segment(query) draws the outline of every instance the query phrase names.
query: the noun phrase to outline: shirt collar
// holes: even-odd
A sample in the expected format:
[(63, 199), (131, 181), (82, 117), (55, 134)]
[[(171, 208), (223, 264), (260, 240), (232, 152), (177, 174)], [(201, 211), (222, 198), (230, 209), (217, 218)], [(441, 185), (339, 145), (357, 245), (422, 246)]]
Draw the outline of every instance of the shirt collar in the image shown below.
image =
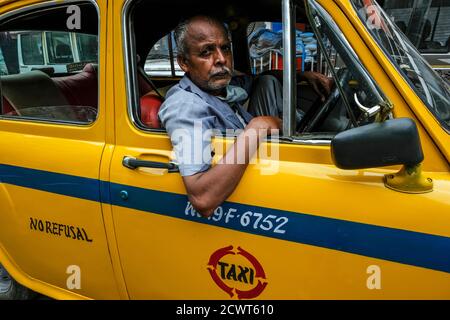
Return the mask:
[(198, 95), (207, 101), (212, 98), (216, 98), (228, 103), (232, 103), (245, 101), (248, 97), (247, 92), (242, 88), (237, 86), (229, 85), (227, 86), (226, 91), (227, 97), (214, 96), (206, 92), (201, 89), (194, 83), (193, 84), (192, 80), (186, 75), (180, 80), (179, 85), (181, 89), (194, 93)]
[[(224, 115), (229, 115), (234, 121), (234, 113), (226, 102), (219, 99), (215, 96), (209, 94), (202, 90), (195, 84), (192, 81), (186, 74), (179, 82), (179, 87), (182, 89), (195, 94), (202, 98), (205, 101), (209, 103), (217, 108), (220, 105), (224, 105), (219, 108)], [(240, 112), (244, 119), (248, 123), (252, 119), (252, 115), (251, 115), (241, 107), (239, 103), (237, 103), (237, 107), (239, 108)], [(236, 117), (236, 121), (240, 124), (239, 120)]]
[(202, 90), (194, 83), (192, 81), (186, 74), (180, 81), (179, 84), (180, 88), (187, 91), (194, 93), (205, 99), (209, 99), (211, 96), (211, 95)]

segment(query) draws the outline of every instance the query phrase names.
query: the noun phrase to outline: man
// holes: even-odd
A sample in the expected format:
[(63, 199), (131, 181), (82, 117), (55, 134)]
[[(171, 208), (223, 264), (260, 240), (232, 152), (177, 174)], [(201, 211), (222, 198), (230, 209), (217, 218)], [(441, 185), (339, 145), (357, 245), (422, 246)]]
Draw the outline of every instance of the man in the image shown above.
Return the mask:
[[(275, 116), (263, 116), (253, 117), (243, 109), (240, 103), (248, 98), (248, 94), (243, 88), (246, 84), (230, 85), (233, 73), (233, 60), (228, 32), (222, 23), (208, 16), (196, 16), (180, 24), (175, 31), (178, 53), (177, 60), (185, 75), (182, 80), (167, 93), (166, 99), (159, 112), (160, 120), (170, 136), (179, 164), (180, 171), (186, 188), (189, 200), (197, 211), (206, 217), (210, 216), (219, 205), (229, 197), (238, 184), (248, 164), (263, 138), (281, 129), (281, 121), (276, 113), (279, 106), (272, 106), (274, 91), (269, 90), (269, 96), (262, 90), (252, 95), (253, 103), (268, 103)], [(210, 147), (211, 137), (202, 135), (207, 129), (217, 129), (223, 131), (230, 129), (242, 129), (235, 143), (215, 166), (211, 167), (211, 151)], [(312, 74), (307, 74), (306, 78), (318, 88), (322, 79)], [(195, 148), (195, 144), (200, 141), (201, 148)], [(240, 78), (248, 84), (248, 78)], [(196, 129), (200, 128), (200, 138)], [(193, 159), (202, 159), (194, 162)], [(241, 158), (245, 161), (236, 161)]]

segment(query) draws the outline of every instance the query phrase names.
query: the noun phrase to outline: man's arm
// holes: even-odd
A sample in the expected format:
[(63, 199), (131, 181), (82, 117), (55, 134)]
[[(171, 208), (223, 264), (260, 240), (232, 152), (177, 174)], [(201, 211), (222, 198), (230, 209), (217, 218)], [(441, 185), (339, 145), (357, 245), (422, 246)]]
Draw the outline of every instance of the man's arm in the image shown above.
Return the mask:
[[(330, 95), (333, 84), (333, 80), (320, 73), (316, 72), (308, 71), (302, 72), (297, 72), (297, 82), (306, 81), (312, 86), (314, 90), (320, 97), (323, 103), (326, 99)], [(269, 70), (260, 74), (263, 75), (269, 75), (273, 76), (278, 79), (283, 84), (283, 70)]]
[[(249, 162), (256, 151), (263, 137), (269, 135), (271, 130), (280, 129), (281, 125), (281, 120), (275, 117), (257, 117), (252, 119), (243, 132), (238, 136), (237, 140), (218, 164), (207, 171), (190, 176), (183, 177), (189, 200), (197, 211), (205, 217), (208, 217), (213, 214), (214, 210), (230, 196), (237, 186)], [(244, 159), (243, 163), (239, 163), (237, 159)], [(258, 135), (255, 140), (255, 133)]]

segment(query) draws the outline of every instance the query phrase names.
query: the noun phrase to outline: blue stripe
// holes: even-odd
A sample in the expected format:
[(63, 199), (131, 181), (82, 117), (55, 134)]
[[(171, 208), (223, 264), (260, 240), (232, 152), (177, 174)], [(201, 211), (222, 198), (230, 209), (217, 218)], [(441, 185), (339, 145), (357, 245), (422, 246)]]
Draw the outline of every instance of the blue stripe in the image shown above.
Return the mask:
[[(450, 272), (450, 238), (446, 237), (367, 224), (322, 217), (299, 213), (229, 202), (225, 202), (222, 206), (225, 213), (231, 208), (237, 209), (237, 213), (243, 214), (248, 211), (260, 213), (265, 216), (270, 214), (279, 217), (287, 217), (289, 221), (284, 234), (279, 234), (259, 229), (254, 229), (252, 223), (246, 227), (241, 226), (240, 219), (231, 219), (227, 224), (223, 218), (218, 222), (185, 214), (187, 197), (182, 195), (122, 185), (111, 183), (112, 204), (129, 208), (222, 227), (253, 234), (347, 252), (380, 259), (447, 272)], [(126, 200), (122, 200), (119, 196), (120, 190), (126, 190), (130, 197)]]
[(8, 165), (0, 164), (0, 182), (49, 192), (67, 196), (75, 197), (100, 202), (99, 187), (99, 180), (57, 173)]
[[(92, 179), (4, 165), (0, 165), (0, 181), (2, 182), (88, 200), (100, 201), (114, 205), (172, 217), (278, 239), (336, 250), (361, 255), (450, 273), (450, 238), (446, 237), (343, 220), (322, 217), (306, 214), (228, 202), (222, 204), (223, 212), (228, 212), (230, 208), (236, 209), (235, 217), (227, 222), (224, 217), (218, 221), (202, 218), (186, 212), (187, 196), (178, 194), (151, 190)], [(266, 231), (260, 228), (253, 229), (254, 216), (250, 225), (243, 226), (238, 216), (248, 211), (261, 214), (265, 217), (272, 215), (278, 217), (285, 217), (290, 221), (283, 226), (285, 233), (274, 233), (273, 230)], [(123, 199), (119, 196), (121, 191), (125, 191), (129, 194), (127, 199)]]

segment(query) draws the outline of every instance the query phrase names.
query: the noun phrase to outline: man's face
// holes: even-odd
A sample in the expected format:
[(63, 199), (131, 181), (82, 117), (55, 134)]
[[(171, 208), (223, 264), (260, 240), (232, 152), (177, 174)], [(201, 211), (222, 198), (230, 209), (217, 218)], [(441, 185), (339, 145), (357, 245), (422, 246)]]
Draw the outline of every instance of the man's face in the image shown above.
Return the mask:
[(232, 76), (232, 61), (231, 44), (222, 27), (205, 20), (194, 20), (189, 26), (186, 36), (186, 42), (188, 53), (186, 58), (178, 57), (178, 62), (180, 66), (189, 76), (192, 81), (200, 88), (205, 91), (215, 94), (219, 94), (221, 90), (229, 84)]

